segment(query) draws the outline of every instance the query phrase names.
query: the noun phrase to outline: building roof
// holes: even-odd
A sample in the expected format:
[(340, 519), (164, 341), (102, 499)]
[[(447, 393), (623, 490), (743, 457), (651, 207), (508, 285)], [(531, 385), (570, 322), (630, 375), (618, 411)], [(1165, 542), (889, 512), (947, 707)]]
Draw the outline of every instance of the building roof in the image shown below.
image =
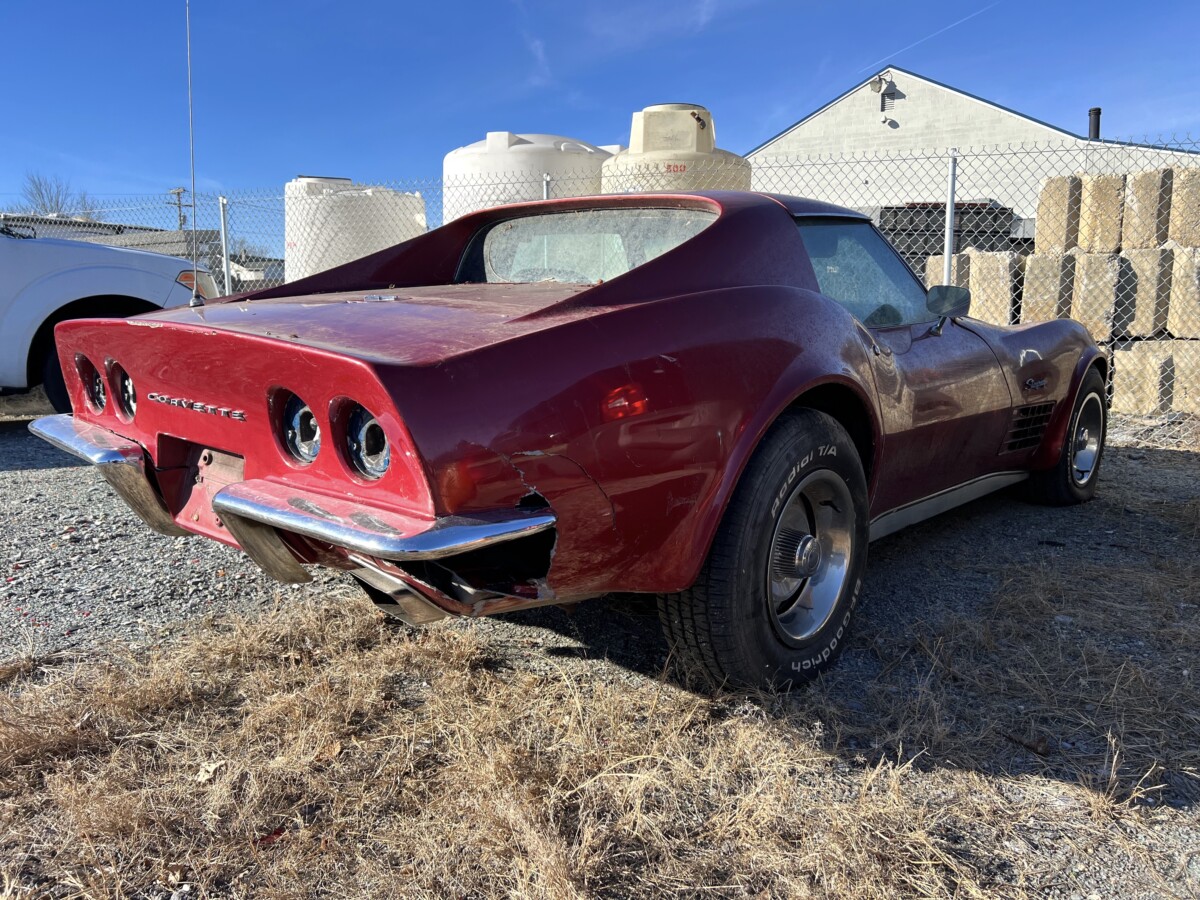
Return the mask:
[(887, 65), (870, 76), (781, 131), (745, 154), (750, 156), (758, 152), (825, 111), (887, 72), (901, 73), (906, 76), (918, 79), (929, 84), (983, 104), (997, 110), (1059, 133), (1064, 137), (1076, 140), (1088, 140), (1085, 136), (1079, 135), (1004, 106), (897, 66)]

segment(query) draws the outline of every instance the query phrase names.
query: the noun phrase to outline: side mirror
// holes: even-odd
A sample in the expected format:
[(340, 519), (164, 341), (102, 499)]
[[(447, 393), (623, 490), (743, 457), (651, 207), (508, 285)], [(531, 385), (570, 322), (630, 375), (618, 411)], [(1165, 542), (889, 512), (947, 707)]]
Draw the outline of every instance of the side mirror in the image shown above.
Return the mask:
[(968, 315), (970, 307), (970, 293), (968, 289), (950, 285), (936, 285), (929, 288), (927, 294), (927, 308), (934, 314), (943, 318), (955, 318)]
[(931, 313), (951, 319), (955, 319), (965, 315), (971, 311), (971, 292), (965, 288), (956, 287), (952, 284), (937, 284), (930, 288), (925, 300), (925, 304)]

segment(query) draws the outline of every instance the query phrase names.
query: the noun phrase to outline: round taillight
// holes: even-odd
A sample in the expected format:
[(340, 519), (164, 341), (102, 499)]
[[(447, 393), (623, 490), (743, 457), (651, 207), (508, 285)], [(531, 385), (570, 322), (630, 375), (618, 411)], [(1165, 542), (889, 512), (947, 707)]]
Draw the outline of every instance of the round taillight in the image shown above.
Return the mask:
[(320, 426), (312, 409), (297, 396), (291, 393), (284, 407), (282, 424), (284, 445), (292, 456), (301, 463), (308, 464), (316, 459), (320, 449), (321, 441)]
[(115, 363), (112, 368), (115, 384), (117, 405), (123, 415), (131, 420), (135, 417), (137, 406), (137, 395), (133, 380), (125, 370)]
[(346, 445), (348, 459), (355, 470), (363, 476), (370, 479), (378, 479), (386, 473), (390, 462), (390, 446), (384, 430), (374, 415), (360, 405), (354, 404), (347, 419)]
[(103, 412), (107, 403), (107, 392), (104, 378), (102, 373), (87, 357), (79, 356), (77, 360), (78, 369), (83, 385), (86, 397), (89, 404), (95, 412)]

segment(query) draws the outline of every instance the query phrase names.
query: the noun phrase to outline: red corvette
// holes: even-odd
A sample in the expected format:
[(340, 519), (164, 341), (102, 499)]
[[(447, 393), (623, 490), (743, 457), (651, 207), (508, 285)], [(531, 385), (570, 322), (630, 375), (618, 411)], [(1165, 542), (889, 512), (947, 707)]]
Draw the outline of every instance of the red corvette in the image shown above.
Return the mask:
[(1105, 433), (1107, 362), (1083, 327), (1069, 320), (1000, 328), (968, 318), (969, 294), (959, 287), (924, 288), (864, 215), (802, 198), (747, 193), (605, 196), (523, 204), (477, 212), (385, 251), (280, 288), (127, 320), (71, 320), (55, 332), (76, 413), (33, 422), (39, 436), (95, 464), (149, 527), (166, 534), (197, 533), (240, 548), (279, 581), (305, 582), (311, 564), (347, 569), (379, 603), (412, 623), (453, 615), (476, 616), (624, 591), (656, 595), (669, 640), (718, 681), (785, 687), (823, 670), (840, 651), (859, 593), (869, 541), (1019, 480), (1050, 504), (1085, 502), (1096, 490)]

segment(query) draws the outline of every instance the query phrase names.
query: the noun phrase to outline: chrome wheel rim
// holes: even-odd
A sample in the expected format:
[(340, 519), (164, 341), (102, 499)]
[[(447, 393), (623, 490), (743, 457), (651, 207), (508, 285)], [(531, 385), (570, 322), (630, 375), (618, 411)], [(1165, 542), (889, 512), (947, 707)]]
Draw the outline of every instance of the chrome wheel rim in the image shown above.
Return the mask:
[(1072, 433), (1072, 464), (1071, 475), (1075, 484), (1079, 486), (1086, 485), (1092, 478), (1098, 465), (1104, 434), (1103, 402), (1097, 393), (1091, 393), (1085, 399), (1078, 413)]
[(823, 469), (806, 475), (792, 492), (777, 519), (767, 560), (766, 601), (774, 626), (782, 637), (793, 642), (803, 642), (811, 638), (830, 620), (848, 577), (855, 530), (855, 512), (849, 488), (843, 479), (831, 470)]

